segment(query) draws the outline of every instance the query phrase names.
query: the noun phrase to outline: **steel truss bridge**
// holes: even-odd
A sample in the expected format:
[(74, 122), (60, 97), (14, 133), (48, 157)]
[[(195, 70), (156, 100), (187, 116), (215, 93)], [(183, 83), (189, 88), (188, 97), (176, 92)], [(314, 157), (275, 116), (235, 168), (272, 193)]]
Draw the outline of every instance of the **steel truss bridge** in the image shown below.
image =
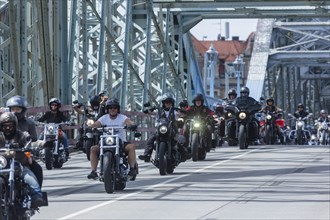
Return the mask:
[(307, 0), (303, 1), (273, 0), (234, 0), (230, 1), (220, 0), (189, 1), (181, 0), (70, 0), (66, 1), (52, 0), (0, 0), (0, 60), (1, 96), (0, 105), (4, 106), (7, 99), (16, 94), (24, 95), (32, 106), (45, 106), (51, 97), (59, 97), (65, 105), (76, 99), (86, 103), (91, 96), (105, 89), (109, 95), (120, 99), (122, 107), (131, 110), (141, 110), (145, 101), (156, 102), (164, 92), (172, 92), (178, 101), (185, 98), (190, 100), (197, 91), (205, 94), (202, 81), (203, 77), (199, 70), (190, 38), (190, 29), (203, 19), (240, 18), (259, 18), (247, 83), (251, 90), (251, 95), (257, 98), (261, 96), (274, 96), (278, 104), (289, 112), (294, 110), (297, 103), (301, 102), (307, 105), (311, 111), (317, 111), (321, 108), (330, 109), (330, 1)]

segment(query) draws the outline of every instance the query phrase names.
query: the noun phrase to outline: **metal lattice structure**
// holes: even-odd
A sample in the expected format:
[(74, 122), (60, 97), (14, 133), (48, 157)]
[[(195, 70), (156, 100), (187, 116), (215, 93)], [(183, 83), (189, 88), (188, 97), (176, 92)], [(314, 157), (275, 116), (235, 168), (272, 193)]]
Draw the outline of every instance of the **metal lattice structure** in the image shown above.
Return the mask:
[[(262, 18), (287, 19), (301, 17), (310, 18), (323, 18), (323, 22), (329, 21), (329, 1), (259, 1), (253, 0), (211, 1), (168, 1), (134, 0), (130, 1), (118, 0), (70, 0), (66, 1), (48, 0), (0, 0), (0, 76), (2, 83), (0, 106), (2, 106), (11, 95), (20, 94), (26, 96), (32, 106), (44, 106), (52, 96), (60, 97), (65, 105), (77, 99), (86, 103), (91, 96), (105, 89), (110, 96), (119, 97), (122, 107), (133, 110), (140, 110), (145, 101), (155, 101), (164, 93), (168, 91), (175, 94), (177, 101), (187, 97), (189, 100), (198, 89), (204, 92), (200, 85), (203, 76), (196, 67), (188, 30), (203, 19), (214, 18)], [(329, 35), (324, 34), (315, 41), (308, 39), (310, 49), (313, 44), (329, 42)], [(267, 74), (271, 77), (265, 77), (266, 81), (278, 75), (272, 70), (281, 63), (268, 66)], [(274, 90), (276, 82), (265, 84), (264, 94)], [(293, 32), (282, 28), (273, 38), (280, 39), (284, 31)], [(313, 92), (322, 89), (324, 85), (315, 86)], [(329, 49), (323, 47), (323, 53)], [(292, 65), (285, 68), (292, 70)]]

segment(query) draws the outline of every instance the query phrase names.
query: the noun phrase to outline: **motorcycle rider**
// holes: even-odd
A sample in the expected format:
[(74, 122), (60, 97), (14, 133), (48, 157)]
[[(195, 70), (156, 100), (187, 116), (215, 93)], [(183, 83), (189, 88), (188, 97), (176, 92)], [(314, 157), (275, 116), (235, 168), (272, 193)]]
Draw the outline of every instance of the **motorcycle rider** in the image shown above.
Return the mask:
[(299, 103), (297, 107), (298, 109), (293, 115), (294, 117), (298, 118), (302, 117), (300, 118), (304, 118), (308, 116), (309, 114), (306, 110), (305, 112), (304, 105), (301, 103)]
[[(202, 94), (201, 93), (197, 93), (194, 97), (192, 101), (193, 105), (187, 108), (187, 113), (186, 111), (187, 118), (192, 118), (195, 116), (199, 116), (205, 119), (206, 125), (207, 123), (206, 136), (208, 141), (211, 141), (211, 145), (210, 143), (211, 148), (215, 148), (216, 146), (216, 140), (212, 139), (212, 135), (214, 128), (214, 124), (215, 122), (213, 118), (214, 112), (208, 107), (204, 105), (204, 98)], [(185, 134), (186, 140), (189, 140), (189, 129), (185, 129)]]
[[(309, 114), (309, 112), (305, 111), (305, 108), (303, 104), (301, 103), (299, 103), (297, 107), (298, 110), (292, 115), (297, 119), (300, 118), (304, 119), (302, 118), (304, 118), (308, 116)], [(310, 134), (307, 130), (305, 133), (307, 139), (309, 140), (310, 138)], [(295, 127), (292, 128), (295, 129)]]
[(106, 110), (106, 103), (108, 99), (108, 96), (105, 95), (106, 92), (105, 91), (101, 91), (98, 95), (99, 99), (99, 113), (100, 117), (107, 113)]
[[(85, 113), (87, 117), (91, 117), (96, 120), (102, 116), (104, 114), (100, 114), (99, 110), (100, 108), (100, 98), (98, 95), (94, 95), (96, 96), (91, 97), (89, 101), (90, 106), (86, 106), (88, 107), (85, 109), (86, 113), (82, 107), (82, 104), (78, 103), (73, 105), (73, 109), (79, 114), (84, 115)], [(82, 149), (83, 147), (83, 130), (81, 127), (79, 130), (79, 134), (78, 141), (74, 149)]]
[[(240, 89), (240, 97), (238, 97), (231, 103), (234, 105), (239, 107), (242, 106), (247, 106), (245, 107), (257, 105), (261, 106), (260, 103), (253, 98), (249, 96), (250, 92), (250, 89), (247, 87), (245, 86)], [(255, 123), (251, 123), (251, 125), (259, 125), (259, 121), (254, 117), (252, 117), (252, 121), (255, 121)], [(255, 136), (259, 136), (259, 127), (255, 127), (257, 128), (253, 128), (252, 130), (257, 130), (257, 132), (255, 135)], [(259, 140), (256, 140), (255, 144), (259, 144)]]
[(229, 89), (227, 93), (227, 97), (223, 99), (223, 101), (224, 105), (228, 104), (232, 102), (237, 98), (237, 94), (236, 89), (232, 88), (230, 89)]
[[(7, 143), (18, 143), (20, 147), (24, 147), (26, 145), (30, 135), (26, 132), (23, 132), (18, 129), (18, 122), (17, 118), (14, 113), (10, 112), (6, 112), (0, 115), (0, 146), (4, 146)], [(23, 165), (23, 174), (24, 182), (29, 185), (28, 190), (29, 188), (29, 193), (31, 197), (31, 207), (35, 208), (41, 206), (43, 203), (43, 198), (39, 183), (34, 173), (30, 170), (29, 165), (33, 162), (28, 158), (27, 158), (24, 152), (16, 152), (15, 158)]]
[[(37, 142), (38, 137), (37, 136), (36, 126), (34, 122), (30, 119), (26, 117), (27, 107), (28, 107), (28, 103), (24, 97), (16, 95), (12, 97), (7, 100), (6, 105), (9, 109), (9, 111), (14, 113), (18, 121), (17, 128), (22, 131), (28, 132), (33, 142)], [(43, 178), (43, 171), (41, 166), (34, 160), (33, 159), (31, 164), (29, 164), (30, 168), (34, 173), (36, 176), (38, 180), (39, 185), (42, 186)]]
[[(61, 107), (61, 101), (57, 98), (51, 98), (49, 101), (49, 105), (50, 111), (48, 111), (43, 115), (37, 121), (41, 122), (52, 123), (59, 123), (66, 122), (69, 120), (68, 119), (60, 109)], [(69, 156), (68, 141), (68, 139), (66, 134), (63, 130), (62, 133), (62, 138), (64, 150), (68, 159)]]
[(329, 124), (330, 120), (329, 118), (326, 110), (322, 109), (320, 112), (320, 115), (318, 119), (317, 120), (318, 127), (317, 130), (317, 137), (320, 137), (321, 126), (320, 125), (324, 122), (328, 122)]
[[(270, 97), (266, 99), (266, 106), (265, 106), (259, 111), (266, 114), (268, 113), (266, 112), (271, 112), (276, 114), (274, 115), (277, 119), (278, 115), (282, 112), (282, 109), (275, 105), (275, 102), (273, 97)], [(276, 131), (279, 136), (283, 135), (281, 131), (281, 129), (276, 123), (275, 125)], [(262, 126), (260, 129), (260, 136), (262, 137), (264, 135), (265, 127), (266, 126)]]
[[(120, 105), (118, 100), (114, 98), (107, 100), (105, 107), (108, 114), (104, 115), (100, 118), (93, 124), (90, 126), (93, 128), (97, 128), (103, 126), (127, 126), (133, 131), (137, 129), (137, 127), (133, 121), (129, 119), (126, 115), (120, 113)], [(120, 138), (123, 142), (123, 146), (125, 151), (128, 155), (128, 162), (130, 166), (129, 176), (133, 177), (137, 174), (137, 170), (135, 168), (137, 163), (136, 160), (135, 144), (127, 142), (126, 137), (126, 133), (123, 128), (119, 133)], [(89, 179), (95, 179), (98, 177), (97, 170), (98, 163), (100, 151), (100, 145), (95, 145), (91, 147), (90, 158), (91, 167), (92, 171), (87, 177)]]
[[(162, 98), (161, 100), (162, 104), (161, 113), (161, 118), (167, 118), (173, 115), (170, 115), (170, 111), (171, 109), (174, 105), (175, 101), (171, 93), (165, 93)], [(146, 146), (143, 154), (138, 156), (138, 158), (145, 161), (146, 162), (150, 162), (150, 160), (152, 153), (155, 148), (154, 143), (157, 137), (157, 136), (156, 132), (148, 138)], [(185, 149), (179, 149), (182, 150), (182, 159), (184, 162), (187, 158), (187, 150)], [(176, 122), (180, 113), (174, 109), (174, 117), (173, 121)], [(145, 110), (144, 113), (149, 113), (149, 110)], [(185, 106), (185, 104), (181, 105), (182, 108), (186, 107)]]

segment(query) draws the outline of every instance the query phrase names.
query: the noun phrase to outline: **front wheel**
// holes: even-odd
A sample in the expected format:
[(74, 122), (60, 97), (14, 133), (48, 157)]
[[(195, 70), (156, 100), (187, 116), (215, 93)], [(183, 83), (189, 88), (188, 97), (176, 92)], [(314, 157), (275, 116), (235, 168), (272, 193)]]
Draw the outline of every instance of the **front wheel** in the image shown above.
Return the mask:
[(0, 178), (0, 219), (5, 219), (5, 213), (9, 211), (7, 210), (6, 212), (6, 209), (8, 209), (8, 207), (6, 203), (7, 201), (6, 183), (5, 179), (1, 177)]
[(88, 140), (84, 140), (84, 147), (86, 154), (86, 158), (87, 156), (88, 161), (90, 161), (90, 151), (93, 144), (93, 141), (90, 139), (86, 139)]
[(52, 152), (50, 147), (46, 147), (45, 149), (44, 147), (44, 155), (45, 165), (47, 170), (51, 170), (53, 167), (53, 157)]
[(159, 145), (158, 160), (159, 158), (159, 171), (160, 175), (166, 175), (167, 171), (167, 166), (166, 149), (166, 143), (162, 142)]
[(113, 193), (115, 188), (115, 170), (114, 163), (115, 163), (112, 152), (108, 151), (109, 152), (105, 152), (103, 156), (104, 161), (103, 165), (104, 169), (104, 183), (105, 191), (108, 193)]
[(300, 145), (304, 145), (304, 135), (302, 130), (297, 130), (297, 144)]
[(238, 138), (239, 146), (240, 149), (246, 149), (247, 147), (246, 138), (246, 134), (244, 125), (240, 125), (239, 130)]
[(197, 161), (198, 159), (198, 154), (199, 142), (198, 138), (199, 140), (198, 136), (199, 136), (197, 133), (193, 133), (192, 136), (192, 142), (191, 146), (192, 150), (191, 148), (192, 156), (192, 161)]

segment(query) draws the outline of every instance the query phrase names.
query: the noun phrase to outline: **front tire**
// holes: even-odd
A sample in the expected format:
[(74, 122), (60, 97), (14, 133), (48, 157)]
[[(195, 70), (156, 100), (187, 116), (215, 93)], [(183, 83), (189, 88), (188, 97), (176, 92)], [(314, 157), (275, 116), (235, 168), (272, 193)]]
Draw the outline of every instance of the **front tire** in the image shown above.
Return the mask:
[(5, 219), (5, 216), (4, 216), (6, 212), (7, 207), (8, 208), (6, 203), (7, 199), (6, 185), (6, 181), (1, 176), (0, 179), (0, 219)]
[(93, 141), (90, 139), (86, 139), (88, 140), (84, 140), (84, 147), (86, 154), (87, 160), (90, 161), (90, 151), (93, 144)]
[(247, 147), (246, 138), (246, 134), (244, 125), (240, 125), (239, 130), (238, 138), (239, 146), (240, 149), (246, 149)]
[(159, 145), (158, 160), (159, 158), (159, 171), (160, 175), (166, 175), (167, 171), (167, 166), (166, 149), (166, 143), (162, 142)]
[(197, 161), (198, 159), (198, 153), (199, 143), (198, 138), (199, 140), (198, 136), (200, 136), (196, 133), (193, 133), (192, 136), (192, 144), (191, 146), (192, 150), (191, 148), (192, 154), (192, 161)]
[(50, 147), (47, 147), (45, 148), (44, 149), (45, 165), (47, 170), (52, 170), (53, 166), (53, 157), (52, 152)]
[(115, 188), (115, 172), (114, 163), (115, 163), (112, 152), (108, 151), (109, 152), (105, 152), (103, 156), (104, 162), (103, 167), (104, 165), (104, 183), (105, 191), (108, 193), (113, 193)]

